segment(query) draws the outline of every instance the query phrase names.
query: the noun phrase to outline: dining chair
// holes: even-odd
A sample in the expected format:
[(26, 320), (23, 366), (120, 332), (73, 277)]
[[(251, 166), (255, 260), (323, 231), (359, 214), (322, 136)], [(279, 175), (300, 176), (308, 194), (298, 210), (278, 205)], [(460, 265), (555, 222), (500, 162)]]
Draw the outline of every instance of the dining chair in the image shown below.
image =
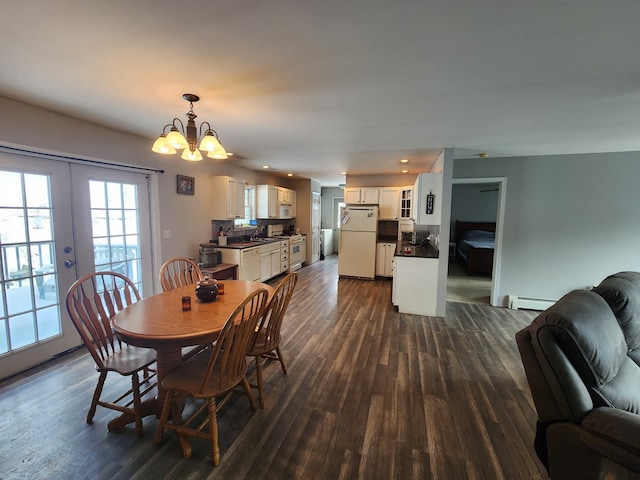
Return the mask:
[[(159, 274), (162, 291), (166, 292), (184, 286), (197, 284), (197, 282), (203, 279), (203, 275), (200, 269), (196, 263), (189, 259), (180, 257), (175, 257), (167, 261), (161, 266)], [(182, 348), (182, 353), (184, 361), (210, 345), (197, 345)]]
[(290, 302), (298, 277), (296, 272), (291, 272), (279, 283), (261, 319), (250, 343), (247, 355), (254, 357), (257, 383), (250, 386), (258, 389), (260, 409), (264, 407), (263, 366), (270, 359), (278, 360), (284, 373), (288, 373), (280, 347), (282, 322), (287, 308)]
[[(74, 282), (67, 292), (66, 305), (70, 317), (84, 344), (93, 358), (99, 377), (87, 417), (86, 422), (92, 425), (97, 405), (131, 415), (135, 420), (135, 430), (138, 436), (142, 435), (141, 399), (155, 387), (156, 383), (152, 381), (156, 374), (150, 367), (156, 360), (155, 350), (132, 346), (120, 341), (113, 331), (111, 321), (116, 314), (128, 306), (140, 300), (140, 294), (131, 280), (121, 273), (109, 271), (102, 271), (86, 275)], [(112, 402), (100, 399), (108, 372), (115, 372), (123, 376), (131, 376), (131, 388)], [(142, 384), (146, 385), (144, 390), (140, 390)], [(142, 371), (142, 379), (138, 376)]]
[[(174, 430), (180, 438), (185, 460), (191, 457), (191, 446), (184, 436), (207, 439), (211, 442), (212, 462), (215, 467), (220, 463), (220, 454), (218, 440), (217, 412), (223, 407), (234, 392), (235, 387), (241, 384), (253, 410), (257, 408), (246, 375), (247, 370), (246, 353), (249, 342), (265, 307), (268, 295), (267, 290), (260, 288), (249, 294), (230, 316), (225, 323), (214, 346), (197, 354), (169, 372), (160, 383), (167, 393), (154, 440), (155, 445), (160, 445), (164, 429)], [(185, 395), (203, 403), (185, 420), (173, 403), (183, 403)], [(215, 397), (225, 394), (221, 401), (216, 403)], [(206, 410), (206, 418), (199, 417)]]
[(180, 257), (176, 257), (167, 261), (161, 266), (159, 275), (161, 285), (163, 292), (169, 291), (187, 285), (194, 285), (203, 278), (203, 274), (196, 263), (189, 259)]

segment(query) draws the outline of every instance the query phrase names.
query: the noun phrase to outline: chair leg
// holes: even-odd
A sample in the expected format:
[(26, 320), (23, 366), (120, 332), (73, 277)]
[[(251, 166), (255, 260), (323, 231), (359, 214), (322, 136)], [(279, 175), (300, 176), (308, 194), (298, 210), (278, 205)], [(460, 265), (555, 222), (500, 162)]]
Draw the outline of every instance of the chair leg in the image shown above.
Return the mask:
[(135, 429), (137, 436), (142, 436), (143, 430), (141, 411), (140, 384), (138, 374), (139, 373), (135, 372), (131, 375), (132, 383), (133, 407), (134, 412), (135, 424)]
[(252, 410), (257, 410), (257, 407), (253, 396), (251, 391), (251, 387), (247, 379), (246, 375), (242, 377), (242, 382), (246, 395), (247, 393)]
[(258, 389), (260, 409), (264, 409), (264, 398), (263, 383), (262, 366), (263, 362), (261, 356), (255, 356), (256, 374), (257, 385)]
[(277, 357), (280, 363), (284, 374), (287, 374), (287, 370), (283, 356), (279, 347), (280, 346), (276, 347), (276, 351)]
[(220, 462), (220, 455), (218, 434), (218, 430), (216, 410), (215, 398), (211, 397), (206, 400), (208, 405), (209, 425), (209, 430), (211, 439), (212, 459), (212, 463), (214, 466), (218, 466)]
[(154, 438), (154, 445), (158, 446), (161, 442), (165, 424), (167, 423), (171, 409), (173, 393), (170, 389), (166, 395), (158, 425)]
[(105, 371), (100, 373), (98, 382), (95, 389), (91, 405), (86, 420), (88, 424), (93, 424), (93, 418), (96, 412), (97, 405), (101, 395), (107, 374), (107, 372)]

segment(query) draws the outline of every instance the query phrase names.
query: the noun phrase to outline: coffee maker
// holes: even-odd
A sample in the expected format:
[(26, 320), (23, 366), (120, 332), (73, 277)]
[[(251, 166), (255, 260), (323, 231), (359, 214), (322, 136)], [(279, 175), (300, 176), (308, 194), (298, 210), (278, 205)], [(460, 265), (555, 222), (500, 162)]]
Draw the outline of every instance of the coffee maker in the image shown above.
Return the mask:
[(218, 249), (216, 243), (202, 243), (199, 247), (199, 264), (204, 267), (217, 265), (217, 264), (221, 263), (221, 253)]

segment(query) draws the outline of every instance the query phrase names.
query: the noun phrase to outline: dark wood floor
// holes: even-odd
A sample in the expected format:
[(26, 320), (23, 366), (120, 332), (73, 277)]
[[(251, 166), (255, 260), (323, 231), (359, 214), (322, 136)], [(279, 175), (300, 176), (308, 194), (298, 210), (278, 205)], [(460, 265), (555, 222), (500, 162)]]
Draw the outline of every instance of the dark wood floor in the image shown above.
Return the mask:
[(84, 421), (97, 376), (85, 350), (80, 350), (0, 384), (0, 478), (183, 479), (475, 479), (542, 479), (546, 477), (532, 450), (534, 410), (514, 339), (515, 332), (531, 321), (535, 313), (462, 303), (448, 303), (445, 319), (396, 313), (390, 305), (391, 281), (337, 279), (337, 257), (331, 256), (299, 271), (300, 279), (283, 326), (283, 349), (290, 371), (285, 376), (274, 362), (265, 371), (267, 402), (266, 409), (253, 413), (245, 396), (236, 396), (219, 415), (222, 458), (220, 467), (211, 467), (208, 444), (195, 440), (193, 458), (184, 461), (174, 435), (165, 432), (164, 443), (154, 448), (152, 441), (158, 420), (146, 417), (143, 438), (136, 437), (131, 427), (108, 434), (106, 426), (113, 413), (99, 408), (92, 427)]

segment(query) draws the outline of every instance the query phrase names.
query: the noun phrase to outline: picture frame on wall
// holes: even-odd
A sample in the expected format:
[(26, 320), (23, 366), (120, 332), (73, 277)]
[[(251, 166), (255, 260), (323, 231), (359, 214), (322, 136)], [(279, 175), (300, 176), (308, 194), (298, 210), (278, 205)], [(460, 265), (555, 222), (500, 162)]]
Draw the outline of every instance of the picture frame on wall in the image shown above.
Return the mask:
[(177, 175), (177, 193), (185, 195), (194, 195), (195, 191), (195, 178), (193, 177), (181, 175)]

